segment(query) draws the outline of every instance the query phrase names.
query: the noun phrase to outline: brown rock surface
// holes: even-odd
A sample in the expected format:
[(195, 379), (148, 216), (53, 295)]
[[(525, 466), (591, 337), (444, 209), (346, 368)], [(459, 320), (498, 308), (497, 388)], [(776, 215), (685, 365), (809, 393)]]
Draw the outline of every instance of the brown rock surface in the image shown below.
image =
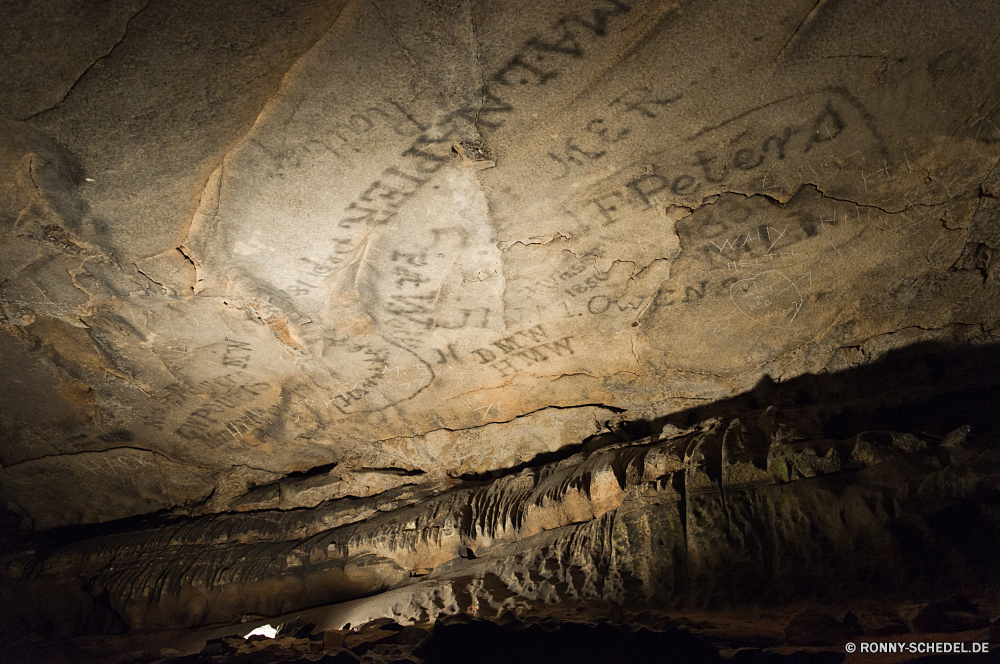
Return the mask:
[[(194, 630), (338, 604), (324, 630), (381, 618), (422, 625), (454, 612), (493, 619), (550, 605), (612, 618), (615, 611), (783, 606), (764, 634), (716, 627), (717, 646), (773, 643), (793, 613), (829, 619), (869, 636), (982, 630), (997, 612), (982, 583), (1000, 539), (997, 400), (1000, 396), (1000, 207), (1000, 6), (986, 1), (945, 2), (584, 0), (311, 1), (16, 0), (0, 11), (0, 329), (0, 595), (3, 617), (36, 641), (144, 629)], [(957, 593), (983, 608), (947, 608)]]
[[(735, 395), (767, 375), (776, 380), (869, 362), (889, 349), (927, 340), (985, 342), (995, 339), (996, 166), (1000, 141), (991, 63), (996, 8), (856, 8), (848, 3), (700, 8), (674, 3), (596, 1), (545, 6), (336, 3), (166, 4), (155, 1), (134, 7), (118, 2), (86, 7), (75, 17), (101, 27), (84, 41), (68, 37), (70, 6), (10, 12), (8, 49), (26, 65), (10, 72), (2, 155), (4, 364), (9, 368), (2, 488), (8, 508), (37, 528), (103, 521), (170, 508), (223, 512), (247, 503), (246, 491), (277, 477), (337, 463), (329, 482), (282, 492), (274, 506), (288, 508), (380, 492), (412, 481), (399, 471), (442, 477), (502, 470), (576, 443), (620, 419), (657, 418), (693, 401)], [(95, 499), (68, 510), (66, 492)], [(51, 49), (28, 34), (75, 45)], [(152, 477), (132, 485), (140, 465)]]

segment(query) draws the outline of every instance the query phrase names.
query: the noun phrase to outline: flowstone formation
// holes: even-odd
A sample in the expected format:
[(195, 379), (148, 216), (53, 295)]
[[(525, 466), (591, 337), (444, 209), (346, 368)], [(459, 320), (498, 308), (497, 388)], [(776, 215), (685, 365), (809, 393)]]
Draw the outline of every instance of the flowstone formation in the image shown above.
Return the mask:
[[(61, 0), (0, 6), (0, 40), (8, 66), (0, 74), (0, 390), (0, 499), (7, 615), (38, 639), (144, 628), (196, 628), (381, 595), (362, 618), (425, 622), (455, 610), (488, 618), (553, 602), (650, 608), (812, 601), (810, 584), (850, 604), (876, 576), (893, 592), (941, 601), (980, 571), (979, 545), (934, 525), (942, 509), (992, 542), (999, 284), (1000, 7), (988, 2), (859, 3), (846, 0), (699, 3), (641, 0), (538, 2), (266, 1)], [(40, 587), (52, 590), (54, 613), (36, 605)], [(776, 415), (798, 407), (798, 429)]]
[[(1000, 544), (1000, 462), (990, 417), (969, 411), (969, 394), (1000, 399), (1000, 387), (992, 373), (993, 348), (953, 358), (948, 390), (919, 380), (940, 349), (922, 346), (919, 353), (893, 354), (864, 371), (847, 372), (822, 383), (826, 396), (863, 395), (863, 400), (814, 402), (816, 386), (798, 378), (780, 386), (764, 385), (738, 399), (669, 416), (658, 435), (633, 440), (596, 438), (569, 456), (498, 477), (396, 488), (374, 497), (328, 501), (311, 508), (153, 520), (67, 536), (51, 532), (5, 560), (13, 588), (5, 596), (3, 621), (32, 633), (55, 636), (132, 630), (117, 641), (81, 640), (64, 652), (103, 659), (112, 651), (124, 661), (213, 661), (318, 661), (319, 656), (340, 656), (342, 661), (467, 661), (460, 643), (485, 630), (482, 661), (502, 661), (525, 648), (522, 621), (543, 626), (558, 661), (571, 661), (574, 647), (592, 651), (624, 638), (622, 647), (669, 654), (667, 661), (709, 662), (760, 654), (810, 653), (827, 662), (848, 640), (890, 636), (901, 642), (967, 639), (986, 643), (1000, 626), (989, 618), (1000, 609), (994, 551)], [(901, 417), (922, 429), (970, 420), (943, 436), (876, 429), (837, 439), (837, 431), (874, 421), (889, 423)], [(877, 395), (863, 393), (873, 374), (908, 384), (876, 410), (862, 410)], [(271, 646), (244, 644), (239, 636), (266, 621), (282, 626), (284, 637)], [(458, 616), (501, 622), (503, 630), (474, 625), (427, 632), (429, 625)], [(25, 653), (43, 662), (53, 651), (38, 647)], [(930, 416), (916, 416), (927, 400), (939, 406)], [(779, 405), (749, 411), (746, 406), (763, 400)], [(536, 653), (516, 661), (548, 661)]]

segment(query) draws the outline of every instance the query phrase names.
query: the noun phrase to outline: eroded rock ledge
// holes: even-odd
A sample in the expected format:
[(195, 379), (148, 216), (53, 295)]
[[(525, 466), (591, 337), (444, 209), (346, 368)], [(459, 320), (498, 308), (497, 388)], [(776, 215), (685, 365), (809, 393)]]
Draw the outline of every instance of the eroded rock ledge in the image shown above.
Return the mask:
[[(592, 439), (570, 456), (487, 479), (422, 481), (365, 498), (332, 500), (307, 508), (164, 518), (98, 535), (42, 533), (32, 547), (7, 554), (4, 561), (6, 624), (17, 624), (21, 633), (68, 636), (119, 631), (191, 629), (307, 611), (324, 630), (386, 618), (401, 624), (427, 625), (454, 613), (491, 619), (537, 615), (547, 607), (605, 617), (643, 610), (711, 615), (754, 607), (853, 606), (855, 616), (874, 600), (898, 606), (965, 590), (992, 611), (998, 598), (982, 594), (997, 580), (991, 553), (1000, 542), (1000, 462), (991, 415), (977, 421), (973, 412), (997, 397), (988, 369), (974, 370), (993, 349), (948, 354), (899, 353), (866, 368), (822, 379), (823, 393), (834, 397), (847, 387), (880, 408), (864, 413), (856, 400), (795, 404), (814, 400), (805, 381), (760, 386), (755, 392), (669, 417), (659, 434), (628, 441), (628, 430)], [(938, 385), (916, 379), (938, 360), (947, 360), (969, 380)], [(877, 398), (859, 388), (869, 371), (900, 387)], [(850, 426), (908, 420), (911, 430), (867, 430), (838, 436)], [(968, 414), (975, 424), (943, 430)]]

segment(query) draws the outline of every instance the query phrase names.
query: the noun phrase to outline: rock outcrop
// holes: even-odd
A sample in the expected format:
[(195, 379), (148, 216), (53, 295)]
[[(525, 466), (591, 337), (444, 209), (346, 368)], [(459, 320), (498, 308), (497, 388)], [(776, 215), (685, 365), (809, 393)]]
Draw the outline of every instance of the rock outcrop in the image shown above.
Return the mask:
[[(3, 605), (18, 609), (5, 617), (26, 632), (100, 630), (123, 623), (134, 629), (190, 628), (315, 609), (328, 629), (385, 618), (401, 624), (429, 624), (443, 616), (462, 614), (492, 619), (532, 614), (549, 605), (600, 616), (620, 616), (623, 611), (711, 611), (794, 606), (805, 601), (856, 607), (852, 618), (819, 617), (838, 627), (822, 638), (814, 614), (799, 614), (785, 630), (789, 645), (824, 646), (853, 633), (892, 634), (892, 623), (908, 631), (967, 631), (989, 627), (968, 602), (930, 604), (906, 623), (860, 611), (861, 602), (944, 596), (955, 589), (982, 591), (996, 582), (992, 553), (1000, 542), (1000, 459), (994, 446), (963, 427), (943, 436), (868, 430), (845, 439), (816, 438), (824, 423), (819, 405), (745, 411), (738, 416), (714, 417), (687, 428), (668, 423), (660, 435), (627, 442), (594, 441), (589, 449), (492, 480), (458, 479), (420, 488), (404, 486), (373, 497), (328, 501), (314, 507), (161, 520), (55, 547), (51, 540), (6, 561), (6, 576), (16, 583)], [(76, 599), (76, 609), (48, 605), (52, 592)], [(77, 622), (54, 627), (59, 616), (76, 615)], [(975, 534), (961, 526), (973, 522)]]
[[(1000, 611), (991, 556), (999, 544), (1000, 242), (1000, 4), (989, 2), (581, 0), (482, 2), (478, 0), (248, 0), (53, 0), (0, 5), (0, 307), (0, 618), (41, 658), (59, 643), (88, 638), (96, 660), (148, 650), (149, 657), (372, 658), (383, 644), (401, 658), (450, 657), (437, 646), (415, 647), (442, 616), (510, 621), (571, 635), (587, 620), (611, 642), (641, 624), (667, 641), (719, 658), (739, 649), (838, 649), (845, 638), (987, 633)], [(301, 615), (316, 628), (280, 645), (224, 644), (237, 626)], [(473, 622), (468, 635), (495, 629)]]
[(8, 519), (38, 529), (109, 521), (170, 510), (192, 514), (309, 507), (324, 500), (372, 495), (424, 479), (502, 471), (565, 448), (622, 421), (648, 420), (750, 389), (766, 375), (777, 381), (865, 364), (891, 349), (928, 341), (994, 342), (998, 318), (996, 200), (1000, 140), (995, 40), (997, 8), (899, 3), (864, 9), (845, 3), (701, 6), (628, 0), (531, 4), (366, 2), (142, 3), (73, 3), (66, 0), (37, 10), (1, 9), (2, 40), (18, 65), (8, 71), (1, 134), (0, 360), (4, 368), (0, 486)]

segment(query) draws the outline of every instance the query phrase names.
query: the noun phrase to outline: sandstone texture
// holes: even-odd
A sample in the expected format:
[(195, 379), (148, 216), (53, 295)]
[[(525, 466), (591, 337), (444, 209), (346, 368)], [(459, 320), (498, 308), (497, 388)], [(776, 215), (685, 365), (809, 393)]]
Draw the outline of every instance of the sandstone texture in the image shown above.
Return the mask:
[[(1000, 373), (1000, 4), (979, 1), (719, 0), (403, 1), (16, 0), (0, 11), (0, 368), (0, 615), (37, 646), (48, 639), (151, 630), (197, 630), (311, 611), (300, 655), (334, 631), (383, 619), (425, 630), (442, 616), (572, 621), (576, 609), (612, 630), (643, 625), (682, 647), (695, 631), (709, 658), (742, 647), (839, 647), (850, 636), (987, 631), (999, 610), (989, 552), (1000, 543)], [(685, 626), (673, 611), (739, 613), (739, 607), (782, 607), (763, 630)], [(420, 635), (400, 657), (448, 658)]]

